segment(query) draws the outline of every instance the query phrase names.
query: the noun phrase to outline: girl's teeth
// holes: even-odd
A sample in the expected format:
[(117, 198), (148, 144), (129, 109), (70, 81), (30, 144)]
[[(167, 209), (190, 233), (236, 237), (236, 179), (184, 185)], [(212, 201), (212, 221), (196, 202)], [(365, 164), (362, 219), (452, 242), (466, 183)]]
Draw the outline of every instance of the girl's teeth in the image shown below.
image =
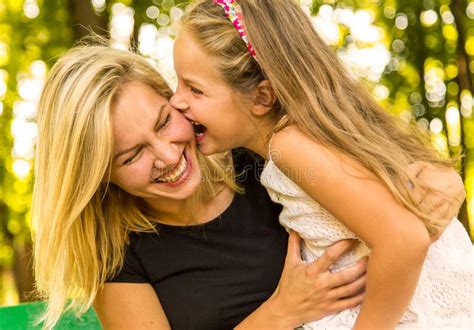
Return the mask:
[(158, 178), (156, 181), (164, 183), (168, 183), (173, 182), (179, 179), (184, 173), (187, 167), (187, 161), (186, 159), (183, 155), (180, 161), (180, 162), (173, 171), (163, 176)]

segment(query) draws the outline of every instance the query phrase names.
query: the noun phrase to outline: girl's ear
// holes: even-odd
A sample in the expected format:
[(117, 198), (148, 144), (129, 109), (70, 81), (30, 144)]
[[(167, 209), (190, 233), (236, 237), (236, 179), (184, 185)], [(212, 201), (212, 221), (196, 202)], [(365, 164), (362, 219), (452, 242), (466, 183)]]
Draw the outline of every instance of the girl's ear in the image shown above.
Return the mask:
[(259, 83), (254, 92), (254, 95), (252, 109), (252, 113), (256, 116), (262, 116), (266, 114), (271, 111), (277, 99), (276, 95), (268, 80), (264, 80)]

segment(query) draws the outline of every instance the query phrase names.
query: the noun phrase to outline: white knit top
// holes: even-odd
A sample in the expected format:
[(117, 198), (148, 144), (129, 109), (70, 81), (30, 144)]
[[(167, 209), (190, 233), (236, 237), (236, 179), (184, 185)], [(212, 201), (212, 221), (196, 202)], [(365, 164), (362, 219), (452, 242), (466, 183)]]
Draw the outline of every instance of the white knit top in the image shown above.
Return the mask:
[[(430, 248), (424, 264), (417, 288), (408, 309), (397, 328), (423, 329), (450, 328), (465, 328), (474, 329), (473, 315), (474, 261), (474, 249), (465, 229), (458, 220), (454, 219), (439, 239)], [(303, 259), (310, 262), (320, 257), (326, 248), (339, 240), (358, 237), (309, 196), (277, 167), (271, 159), (266, 164), (261, 175), (261, 182), (266, 188), (272, 200), (284, 206), (280, 216), (280, 224), (299, 233), (304, 242), (302, 250)], [(321, 320), (304, 325), (305, 328), (316, 329), (350, 329), (354, 324), (359, 311), (359, 306), (325, 318)], [(369, 248), (362, 240), (357, 249), (337, 262), (331, 270), (335, 271), (349, 266), (370, 253)], [(358, 202), (354, 197), (354, 203)]]

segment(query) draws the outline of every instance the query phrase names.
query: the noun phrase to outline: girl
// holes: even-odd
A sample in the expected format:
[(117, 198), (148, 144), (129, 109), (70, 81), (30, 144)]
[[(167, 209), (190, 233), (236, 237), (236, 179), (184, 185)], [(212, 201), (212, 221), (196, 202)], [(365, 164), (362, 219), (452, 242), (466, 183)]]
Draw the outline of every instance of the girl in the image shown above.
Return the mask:
[(181, 21), (181, 29), (175, 44), (175, 67), (178, 77), (178, 89), (171, 102), (193, 122), (200, 151), (209, 154), (240, 146), (251, 149), (267, 159), (261, 179), (273, 200), (284, 205), (279, 221), (287, 228), (297, 231), (304, 240), (303, 256), (308, 262), (317, 259), (328, 245), (346, 238), (358, 238), (361, 242), (357, 250), (336, 264), (333, 270), (343, 268), (370, 254), (366, 295), (363, 305), (307, 325), (316, 328), (373, 328), (453, 326), (467, 326), (472, 317), (472, 266), (473, 250), (467, 234), (458, 220), (454, 220), (440, 239), (429, 249), (429, 234), (437, 230), (439, 220), (419, 210), (413, 188), (431, 189), (416, 179), (405, 185), (408, 179), (405, 169), (409, 163), (422, 160), (449, 169), (449, 163), (440, 160), (421, 136), (386, 113), (345, 71), (330, 48), (322, 42), (305, 13), (292, 1), (285, 0), (199, 1), (188, 9)]

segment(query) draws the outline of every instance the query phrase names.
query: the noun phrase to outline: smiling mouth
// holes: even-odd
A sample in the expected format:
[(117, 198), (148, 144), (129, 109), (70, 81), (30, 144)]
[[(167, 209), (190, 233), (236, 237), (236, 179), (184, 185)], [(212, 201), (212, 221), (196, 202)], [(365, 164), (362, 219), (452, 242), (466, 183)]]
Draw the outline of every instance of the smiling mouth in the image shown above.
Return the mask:
[(153, 180), (154, 183), (173, 183), (178, 181), (185, 173), (188, 167), (188, 161), (185, 153), (184, 152), (179, 162), (175, 167), (175, 168), (168, 172)]

